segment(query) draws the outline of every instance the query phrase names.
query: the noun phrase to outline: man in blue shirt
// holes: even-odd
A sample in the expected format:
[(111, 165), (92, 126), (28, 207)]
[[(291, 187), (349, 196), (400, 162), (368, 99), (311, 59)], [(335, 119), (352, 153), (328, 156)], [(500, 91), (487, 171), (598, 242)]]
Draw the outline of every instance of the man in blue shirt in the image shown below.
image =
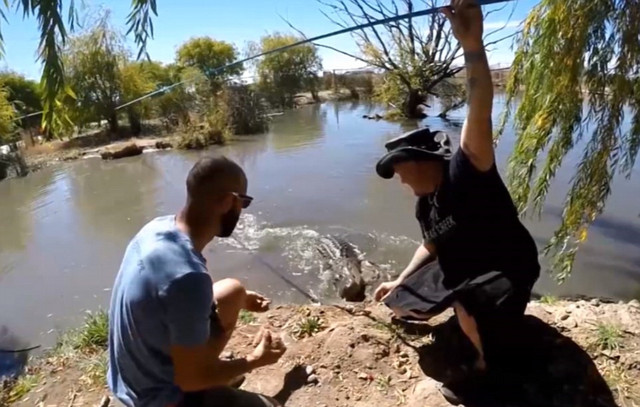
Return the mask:
[(206, 157), (199, 160), (190, 171), (186, 182), (187, 202), (179, 214), (156, 218), (143, 227), (128, 245), (113, 290), (110, 308), (108, 385), (118, 399), (127, 406), (189, 407), (194, 406), (277, 406), (277, 402), (271, 398), (235, 389), (232, 384), (253, 369), (275, 363), (285, 351), (283, 342), (266, 330), (261, 333), (257, 349), (245, 358), (229, 360), (220, 357), (232, 333), (241, 309), (262, 313), (268, 309), (269, 301), (259, 294), (246, 290), (238, 280), (226, 279), (212, 283), (201, 250), (216, 237), (229, 237), (233, 231), (243, 210), (250, 205), (252, 198), (247, 195), (247, 180), (243, 170), (234, 162), (224, 157)]

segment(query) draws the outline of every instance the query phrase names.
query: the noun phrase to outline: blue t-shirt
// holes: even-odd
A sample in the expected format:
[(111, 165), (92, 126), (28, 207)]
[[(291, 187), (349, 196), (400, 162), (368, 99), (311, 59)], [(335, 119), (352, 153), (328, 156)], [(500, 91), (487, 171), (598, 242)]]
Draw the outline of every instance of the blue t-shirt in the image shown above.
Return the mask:
[(207, 271), (204, 258), (195, 251), (189, 237), (175, 227), (175, 216), (167, 216), (154, 219), (142, 228), (128, 245), (113, 288), (109, 316), (109, 361), (108, 384), (115, 396), (126, 406), (154, 406), (163, 407), (180, 401), (182, 393), (173, 381), (174, 373), (170, 350), (171, 345), (192, 346), (202, 345), (208, 341), (210, 333), (210, 319), (213, 303), (212, 281)]

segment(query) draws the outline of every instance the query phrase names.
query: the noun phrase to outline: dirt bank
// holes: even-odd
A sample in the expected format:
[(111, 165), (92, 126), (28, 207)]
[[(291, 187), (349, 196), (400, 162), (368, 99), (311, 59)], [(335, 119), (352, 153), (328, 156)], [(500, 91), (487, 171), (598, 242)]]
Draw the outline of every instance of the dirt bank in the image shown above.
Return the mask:
[[(438, 383), (463, 372), (470, 363), (471, 348), (461, 334), (451, 314), (442, 315), (428, 324), (416, 325), (392, 324), (387, 308), (373, 304), (354, 306), (280, 306), (263, 315), (244, 314), (228, 349), (235, 355), (244, 355), (251, 351), (253, 337), (264, 324), (281, 333), (289, 349), (278, 364), (250, 373), (242, 388), (280, 396), (290, 407), (332, 406), (420, 406), (443, 407), (448, 405), (437, 389)], [(526, 325), (519, 347), (509, 350), (508, 357), (494, 365), (493, 375), (498, 386), (489, 394), (480, 395), (467, 406), (640, 406), (640, 303), (605, 303), (599, 300), (567, 302), (547, 298), (544, 302), (534, 302), (529, 306)], [(107, 405), (108, 392), (103, 384), (92, 379), (81, 356), (61, 361), (53, 359), (43, 360), (33, 369), (39, 380), (15, 406), (82, 406)], [(112, 399), (109, 405), (119, 405)]]

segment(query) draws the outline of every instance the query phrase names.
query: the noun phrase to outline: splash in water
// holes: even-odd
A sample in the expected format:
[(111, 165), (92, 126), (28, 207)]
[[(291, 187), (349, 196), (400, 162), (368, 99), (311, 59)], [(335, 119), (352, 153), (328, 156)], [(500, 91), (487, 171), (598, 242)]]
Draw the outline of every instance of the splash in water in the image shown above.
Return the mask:
[[(389, 279), (396, 274), (393, 262), (377, 260), (374, 273), (369, 265), (374, 264), (369, 256), (375, 252), (381, 256), (407, 246), (415, 247), (417, 243), (408, 238), (358, 232), (340, 227), (330, 228), (330, 233), (323, 233), (305, 226), (276, 227), (260, 221), (254, 214), (243, 214), (231, 239), (226, 239), (224, 243), (235, 250), (246, 251), (256, 254), (279, 253), (287, 262), (290, 275), (308, 275), (308, 288), (310, 292), (319, 292), (321, 297), (327, 299), (336, 298), (341, 291), (355, 280), (354, 270), (363, 274), (367, 286), (373, 285), (379, 281)], [(326, 243), (337, 241), (345, 242), (345, 250), (340, 250), (338, 246)]]

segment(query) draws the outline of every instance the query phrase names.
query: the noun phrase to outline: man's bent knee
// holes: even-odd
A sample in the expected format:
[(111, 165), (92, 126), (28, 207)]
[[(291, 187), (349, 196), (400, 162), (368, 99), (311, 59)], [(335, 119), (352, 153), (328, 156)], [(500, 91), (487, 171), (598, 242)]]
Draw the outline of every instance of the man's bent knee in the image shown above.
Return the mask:
[(241, 307), (244, 303), (246, 296), (246, 289), (237, 279), (227, 278), (214, 283), (213, 287), (214, 297), (217, 305), (220, 306), (221, 303), (233, 304), (237, 304)]

